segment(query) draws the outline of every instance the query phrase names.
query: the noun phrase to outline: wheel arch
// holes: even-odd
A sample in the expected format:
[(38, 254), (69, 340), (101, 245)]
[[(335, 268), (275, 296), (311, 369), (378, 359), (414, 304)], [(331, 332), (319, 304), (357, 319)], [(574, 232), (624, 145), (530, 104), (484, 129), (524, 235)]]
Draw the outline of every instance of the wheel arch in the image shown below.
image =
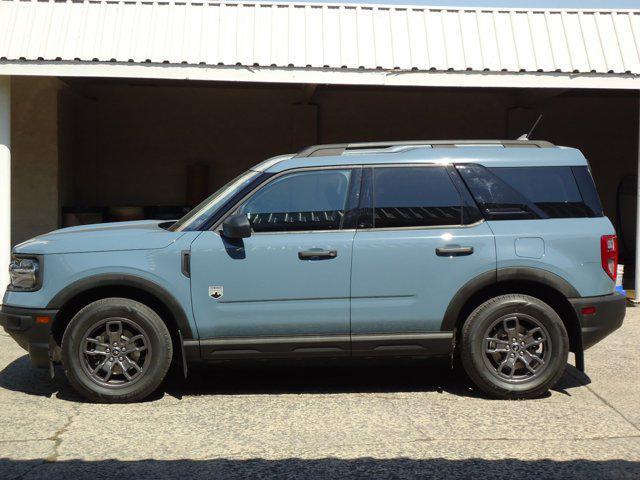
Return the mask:
[(120, 297), (127, 298), (141, 302), (153, 309), (162, 319), (166, 323), (174, 341), (174, 346), (182, 347), (179, 337), (181, 334), (184, 339), (193, 339), (194, 337), (188, 318), (182, 307), (175, 297), (163, 287), (147, 279), (131, 275), (113, 274), (90, 276), (66, 287), (57, 294), (48, 304), (46, 308), (59, 310), (52, 325), (52, 335), (57, 344), (61, 345), (62, 336), (68, 324), (76, 313), (87, 304), (103, 298), (114, 297)]
[(459, 338), (461, 327), (473, 310), (485, 301), (496, 296), (509, 293), (517, 293), (529, 295), (538, 298), (551, 306), (558, 314), (565, 325), (570, 343), (570, 350), (576, 354), (576, 363), (579, 368), (583, 369), (581, 326), (578, 318), (568, 299), (580, 296), (576, 289), (560, 276), (545, 270), (528, 267), (514, 267), (484, 273), (473, 279), (466, 284), (455, 294), (448, 307), (441, 326), (442, 331), (456, 331), (456, 344), (459, 344)]

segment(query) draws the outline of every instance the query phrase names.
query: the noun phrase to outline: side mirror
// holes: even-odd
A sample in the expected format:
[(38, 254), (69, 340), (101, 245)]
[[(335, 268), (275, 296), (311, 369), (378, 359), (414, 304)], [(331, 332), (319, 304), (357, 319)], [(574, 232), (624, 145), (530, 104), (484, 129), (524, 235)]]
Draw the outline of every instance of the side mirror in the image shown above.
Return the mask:
[(251, 226), (248, 218), (246, 214), (234, 214), (227, 218), (222, 225), (222, 235), (230, 239), (237, 239), (246, 238), (251, 236)]

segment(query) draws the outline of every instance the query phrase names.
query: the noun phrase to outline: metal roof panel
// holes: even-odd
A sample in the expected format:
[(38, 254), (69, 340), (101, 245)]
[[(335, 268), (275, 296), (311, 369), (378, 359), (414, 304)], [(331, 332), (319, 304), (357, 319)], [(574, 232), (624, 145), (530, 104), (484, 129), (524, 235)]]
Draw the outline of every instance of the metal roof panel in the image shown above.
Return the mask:
[(255, 2), (218, 2), (195, 0), (156, 2), (149, 0), (0, 0), (0, 58), (14, 61), (29, 60), (47, 60), (222, 65), (298, 67), (302, 68), (465, 71), (640, 73), (640, 10), (511, 9), (348, 4)]

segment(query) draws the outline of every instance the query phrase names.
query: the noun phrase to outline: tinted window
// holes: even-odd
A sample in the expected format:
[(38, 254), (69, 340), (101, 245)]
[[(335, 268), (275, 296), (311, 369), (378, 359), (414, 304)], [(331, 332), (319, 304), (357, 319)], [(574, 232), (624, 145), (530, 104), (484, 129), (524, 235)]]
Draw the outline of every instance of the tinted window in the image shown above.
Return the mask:
[(571, 167), (573, 173), (577, 183), (584, 202), (587, 209), (589, 210), (590, 216), (602, 216), (604, 215), (601, 203), (592, 177), (588, 167)]
[(198, 230), (206, 225), (216, 213), (220, 212), (227, 202), (233, 200), (236, 195), (242, 195), (242, 191), (246, 188), (250, 188), (252, 183), (260, 177), (260, 173), (253, 171), (248, 171), (239, 176), (228, 183), (211, 195), (170, 227), (169, 231)]
[(374, 168), (373, 182), (374, 228), (407, 227), (449, 225), (457, 225), (461, 223), (462, 219), (461, 199), (444, 167), (397, 167), (381, 168)]
[(508, 219), (521, 219), (540, 218), (538, 209), (515, 190), (486, 168), (476, 164), (465, 164), (456, 166), (486, 218), (491, 220)]
[(457, 165), (458, 170), (487, 218), (494, 220), (503, 219), (568, 218), (595, 216), (595, 212), (584, 200), (571, 167), (504, 167), (488, 169), (479, 165)]
[(238, 209), (238, 213), (247, 213), (254, 232), (300, 231), (305, 230), (329, 230), (341, 228), (349, 186), (350, 170), (323, 170), (293, 173), (277, 178), (262, 188)]

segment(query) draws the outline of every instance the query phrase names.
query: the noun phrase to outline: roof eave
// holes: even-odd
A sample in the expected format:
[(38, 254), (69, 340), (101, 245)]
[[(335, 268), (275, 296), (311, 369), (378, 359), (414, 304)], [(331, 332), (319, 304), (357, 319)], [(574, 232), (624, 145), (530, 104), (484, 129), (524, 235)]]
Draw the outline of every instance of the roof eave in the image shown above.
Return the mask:
[(63, 77), (103, 77), (240, 82), (314, 84), (437, 87), (533, 88), (617, 89), (640, 89), (640, 75), (628, 73), (601, 73), (470, 71), (437, 71), (329, 68), (315, 68), (206, 65), (173, 64), (161, 63), (51, 61), (0, 60), (0, 75), (52, 76)]

